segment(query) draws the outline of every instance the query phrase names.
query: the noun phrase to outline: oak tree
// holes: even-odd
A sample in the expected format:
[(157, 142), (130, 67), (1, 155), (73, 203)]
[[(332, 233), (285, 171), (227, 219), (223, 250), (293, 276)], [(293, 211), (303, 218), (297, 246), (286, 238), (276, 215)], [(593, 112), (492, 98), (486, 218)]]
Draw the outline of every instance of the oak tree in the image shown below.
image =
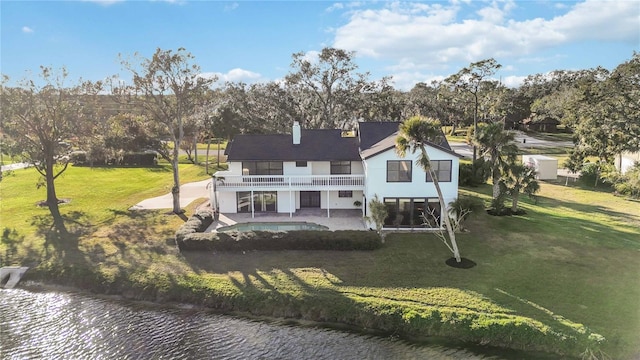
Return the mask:
[(178, 163), (179, 159), (179, 152), (184, 135), (184, 124), (185, 118), (191, 115), (209, 87), (217, 78), (202, 76), (200, 68), (194, 61), (194, 56), (181, 47), (176, 51), (157, 48), (151, 58), (142, 58), (139, 53), (134, 53), (134, 60), (125, 59), (121, 57), (122, 66), (132, 74), (132, 85), (117, 84), (113, 89), (114, 94), (128, 102), (136, 105), (146, 116), (159, 124), (158, 138), (168, 138), (172, 143), (172, 153), (160, 154), (171, 163), (173, 175), (173, 213), (179, 213), (183, 212), (180, 206), (180, 187)]
[(69, 163), (69, 154), (73, 145), (90, 132), (86, 131), (91, 127), (91, 115), (95, 98), (101, 90), (102, 84), (79, 80), (76, 84), (67, 85), (68, 72), (64, 68), (57, 70), (47, 67), (41, 67), (38, 79), (25, 78), (19, 81), (17, 87), (6, 87), (8, 78), (4, 76), (1, 88), (1, 131), (9, 140), (10, 152), (24, 162), (28, 162), (42, 175), (47, 192), (45, 203), (52, 216), (55, 229), (61, 234), (66, 234), (67, 232), (59, 207), (60, 200), (56, 192), (55, 181), (67, 170)]

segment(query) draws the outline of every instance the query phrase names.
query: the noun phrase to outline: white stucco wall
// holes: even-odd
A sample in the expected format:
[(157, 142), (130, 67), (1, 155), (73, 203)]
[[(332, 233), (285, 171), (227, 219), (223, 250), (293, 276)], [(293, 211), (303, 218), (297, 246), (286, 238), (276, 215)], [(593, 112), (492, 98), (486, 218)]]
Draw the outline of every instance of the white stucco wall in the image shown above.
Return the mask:
[(242, 175), (242, 162), (229, 162), (228, 164), (228, 168), (227, 173), (228, 171), (229, 175)]
[(330, 174), (330, 162), (322, 161), (324, 162), (317, 161), (313, 161), (315, 162), (309, 162), (312, 166), (312, 175), (326, 175)]
[(237, 213), (237, 203), (236, 205), (237, 200), (235, 192), (223, 192), (219, 191), (218, 194), (218, 201), (220, 208), (220, 213)]
[[(352, 191), (353, 196), (350, 198), (340, 198), (338, 191), (333, 191), (329, 193), (329, 209), (355, 209), (360, 208), (353, 205), (356, 200), (363, 202), (363, 191)], [(322, 208), (327, 208), (326, 198), (327, 200), (326, 191), (322, 195), (321, 204)]]
[[(437, 198), (437, 193), (432, 182), (426, 182), (426, 175), (423, 169), (417, 164), (416, 160), (420, 154), (407, 154), (406, 158), (401, 158), (396, 155), (394, 149), (390, 149), (384, 152), (365, 160), (366, 175), (365, 182), (365, 193), (367, 201), (373, 198), (376, 193), (381, 201), (386, 197), (428, 197)], [(431, 160), (452, 160), (451, 182), (439, 182), (446, 205), (458, 197), (459, 158), (446, 152), (433, 148), (427, 148), (427, 152)], [(387, 182), (387, 160), (412, 160), (412, 182)]]
[(305, 167), (298, 167), (296, 166), (296, 162), (284, 162), (283, 165), (283, 174), (286, 175), (311, 175), (312, 173), (312, 162), (307, 162), (307, 166)]
[(295, 212), (296, 196), (297, 196), (295, 192), (291, 192), (287, 191), (277, 191), (277, 213), (287, 213), (291, 211)]

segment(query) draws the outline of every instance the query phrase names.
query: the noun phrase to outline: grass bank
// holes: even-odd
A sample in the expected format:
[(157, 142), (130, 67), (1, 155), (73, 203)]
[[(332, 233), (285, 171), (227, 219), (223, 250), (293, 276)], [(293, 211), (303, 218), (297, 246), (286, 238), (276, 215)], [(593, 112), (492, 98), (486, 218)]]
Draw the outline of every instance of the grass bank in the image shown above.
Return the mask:
[[(450, 268), (443, 263), (451, 255), (435, 237), (423, 234), (391, 234), (382, 250), (364, 252), (296, 251), (236, 254), (178, 253), (172, 238), (183, 218), (162, 211), (130, 212), (126, 209), (144, 198), (168, 192), (171, 185), (170, 170), (71, 168), (58, 183), (59, 196), (72, 199), (62, 210), (69, 218), (70, 236), (61, 240), (48, 231), (47, 210), (35, 207), (35, 202), (44, 197), (44, 189), (35, 190), (36, 175), (33, 169), (20, 170), (2, 181), (2, 227), (10, 230), (3, 236), (21, 243), (15, 260), (33, 266), (27, 277), (138, 299), (189, 302), (229, 312), (343, 323), (369, 329), (380, 329), (412, 337), (435, 335), (500, 346), (551, 351), (577, 355), (588, 345), (583, 341), (590, 332), (606, 337), (602, 349), (613, 358), (632, 359), (640, 355), (640, 278), (640, 204), (595, 191), (545, 182), (536, 204), (524, 198), (525, 217), (494, 217), (479, 213), (468, 225), (470, 232), (458, 235), (462, 255), (478, 263), (476, 267), (465, 270)], [(184, 165), (182, 179), (205, 179), (200, 167)], [(488, 200), (490, 187), (462, 190)]]

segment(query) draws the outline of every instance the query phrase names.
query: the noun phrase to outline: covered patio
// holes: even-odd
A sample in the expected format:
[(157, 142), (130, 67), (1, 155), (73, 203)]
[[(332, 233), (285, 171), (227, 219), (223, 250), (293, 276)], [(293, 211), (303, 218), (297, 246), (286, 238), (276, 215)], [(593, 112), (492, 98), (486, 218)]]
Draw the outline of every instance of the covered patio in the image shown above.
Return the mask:
[(210, 232), (222, 227), (233, 225), (238, 223), (257, 222), (306, 222), (313, 223), (325, 226), (332, 230), (367, 230), (362, 217), (362, 209), (340, 209), (330, 210), (331, 217), (327, 217), (327, 210), (323, 209), (300, 209), (291, 215), (287, 213), (255, 213), (254, 217), (249, 213), (238, 213), (220, 214), (218, 221), (214, 221), (206, 231)]

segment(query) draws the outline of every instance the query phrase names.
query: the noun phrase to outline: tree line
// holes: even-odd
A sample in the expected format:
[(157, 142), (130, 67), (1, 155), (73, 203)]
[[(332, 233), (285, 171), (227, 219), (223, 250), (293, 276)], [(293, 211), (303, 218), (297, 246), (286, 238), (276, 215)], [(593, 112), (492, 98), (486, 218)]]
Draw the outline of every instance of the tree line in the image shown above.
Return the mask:
[(604, 169), (620, 151), (637, 151), (640, 147), (640, 55), (634, 52), (631, 58), (610, 71), (600, 68), (574, 71), (560, 70), (545, 74), (530, 75), (518, 88), (509, 88), (493, 77), (501, 66), (494, 58), (473, 63), (443, 80), (417, 84), (409, 91), (395, 90), (390, 77), (372, 81), (369, 72), (360, 72), (355, 62), (355, 52), (325, 47), (314, 60), (300, 52), (293, 54), (289, 72), (282, 81), (251, 84), (228, 82), (218, 85), (216, 77), (204, 77), (195, 59), (184, 47), (174, 50), (157, 49), (149, 59), (136, 54), (129, 56), (119, 55), (122, 66), (132, 79), (124, 82), (119, 76), (96, 82), (79, 80), (69, 85), (69, 76), (65, 69), (40, 68), (40, 80), (26, 78), (19, 81), (17, 86), (8, 86), (9, 79), (3, 75), (1, 87), (2, 115), (2, 152), (16, 155), (29, 162), (42, 174), (47, 191), (47, 203), (55, 220), (60, 218), (54, 181), (68, 166), (70, 149), (82, 149), (91, 161), (104, 161), (127, 152), (153, 150), (173, 165), (174, 212), (180, 212), (178, 158), (180, 148), (192, 149), (196, 143), (215, 137), (229, 139), (240, 133), (286, 133), (294, 121), (298, 121), (306, 128), (334, 128), (351, 129), (360, 121), (402, 121), (416, 116), (436, 118), (453, 133), (467, 127), (472, 135), (481, 123), (501, 123), (503, 129), (514, 129), (552, 121), (572, 132), (575, 144), (568, 167), (576, 172), (587, 157), (598, 157), (598, 169)]

